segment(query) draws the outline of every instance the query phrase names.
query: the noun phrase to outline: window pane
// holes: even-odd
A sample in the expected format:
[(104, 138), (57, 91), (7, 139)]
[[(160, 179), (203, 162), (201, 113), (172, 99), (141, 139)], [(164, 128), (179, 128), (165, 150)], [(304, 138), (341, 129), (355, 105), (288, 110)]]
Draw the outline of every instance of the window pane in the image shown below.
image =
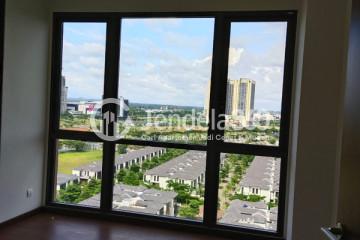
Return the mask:
[(85, 131), (90, 131), (90, 116), (93, 112), (96, 102), (102, 99), (103, 94), (104, 76), (105, 51), (106, 31), (106, 23), (64, 23), (63, 28), (63, 47), (62, 70), (61, 87), (60, 128), (67, 129)]
[(100, 195), (102, 171), (102, 143), (85, 142), (72, 140), (58, 140), (58, 147), (57, 171), (56, 188), (56, 201), (64, 203), (83, 205), (94, 207), (100, 207)]
[(281, 160), (277, 158), (234, 154), (222, 154), (223, 157), (221, 163), (220, 173), (218, 223), (228, 225), (233, 225), (241, 227), (253, 228), (277, 231), (278, 206), (280, 166)]
[(193, 19), (169, 18), (165, 19), (124, 19), (122, 23), (119, 92), (119, 98), (130, 107), (122, 119), (119, 129), (121, 133), (125, 129), (124, 134), (119, 134), (128, 138), (158, 141), (183, 142), (205, 144), (207, 136), (206, 114), (204, 116), (204, 104), (208, 105), (208, 93), (211, 70), (213, 39), (214, 20), (202, 18)]
[(229, 54), (229, 61), (227, 91), (225, 117), (225, 141), (229, 142), (268, 145), (278, 145), (279, 137), (280, 118), (285, 54), (286, 32), (287, 22), (236, 22), (231, 24), (231, 34)]
[(115, 181), (113, 197), (113, 209), (118, 210), (149, 214), (200, 220), (203, 218), (204, 187), (205, 181), (205, 174), (206, 156), (205, 152), (179, 149), (122, 145), (117, 145), (115, 161)]

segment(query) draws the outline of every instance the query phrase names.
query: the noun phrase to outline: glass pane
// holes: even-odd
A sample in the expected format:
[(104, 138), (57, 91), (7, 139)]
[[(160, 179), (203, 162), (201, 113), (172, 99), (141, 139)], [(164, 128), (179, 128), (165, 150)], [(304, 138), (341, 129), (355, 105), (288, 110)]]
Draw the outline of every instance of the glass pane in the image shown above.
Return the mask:
[(283, 79), (285, 55), (286, 32), (287, 22), (233, 22), (231, 26), (227, 91), (225, 117), (225, 141), (229, 142), (268, 145), (278, 145), (279, 141), (279, 134)]
[(279, 190), (280, 166), (281, 159), (277, 158), (246, 155), (223, 153), (222, 158), (220, 172), (219, 198), (218, 219), (218, 223), (228, 225), (233, 225), (241, 227), (263, 229), (273, 231), (277, 230), (278, 207), (277, 209)]
[(168, 148), (150, 147), (123, 145), (117, 145), (117, 150), (115, 160), (115, 181), (113, 197), (113, 209), (116, 210), (184, 218), (188, 219), (201, 220), (203, 216), (204, 188), (205, 180), (206, 152)]
[(119, 128), (121, 135), (126, 138), (159, 141), (205, 144), (207, 136), (207, 113), (203, 107), (208, 105), (208, 93), (211, 70), (213, 39), (214, 20), (203, 18), (167, 19), (124, 19), (122, 23), (119, 92), (119, 99), (129, 107), (121, 120)]
[(56, 188), (56, 202), (83, 205), (94, 207), (100, 207), (100, 195), (102, 171), (102, 143), (85, 142), (72, 140), (58, 140), (58, 147), (57, 171)]
[(93, 112), (97, 101), (101, 100), (103, 95), (104, 75), (105, 52), (106, 30), (106, 23), (64, 23), (63, 28), (63, 50), (62, 67), (61, 90), (60, 123), (60, 128), (65, 129), (84, 131), (90, 131), (90, 117)]

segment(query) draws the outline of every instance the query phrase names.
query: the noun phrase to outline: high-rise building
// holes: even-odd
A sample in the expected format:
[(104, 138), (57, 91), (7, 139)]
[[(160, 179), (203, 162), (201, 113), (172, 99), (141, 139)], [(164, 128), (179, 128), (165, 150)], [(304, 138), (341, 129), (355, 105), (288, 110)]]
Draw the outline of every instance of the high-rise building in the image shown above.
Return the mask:
[(128, 99), (124, 99), (124, 97), (120, 96), (119, 99), (119, 105), (117, 109), (118, 118), (122, 119), (126, 119), (128, 117), (129, 109), (129, 101)]
[[(233, 119), (237, 120), (244, 126), (251, 124), (253, 116), (254, 105), (255, 89), (255, 81), (245, 78), (241, 78), (236, 80), (228, 80), (227, 85), (226, 105), (225, 114)], [(204, 107), (204, 114), (208, 120), (209, 110), (210, 83), (210, 80), (206, 90), (206, 95)]]
[(61, 79), (61, 97), (60, 102), (61, 100), (60, 111), (61, 113), (65, 113), (67, 110), (67, 101), (68, 87), (66, 85), (66, 80), (64, 76), (62, 76)]
[(203, 113), (207, 121), (208, 121), (209, 116), (209, 112), (210, 96), (210, 91), (211, 81), (208, 81), (208, 83), (206, 89), (206, 93), (204, 105), (204, 109)]
[(226, 105), (225, 114), (240, 121), (241, 124), (245, 126), (251, 124), (254, 107), (255, 87), (255, 81), (245, 78), (241, 78), (236, 80), (228, 80), (227, 88)]

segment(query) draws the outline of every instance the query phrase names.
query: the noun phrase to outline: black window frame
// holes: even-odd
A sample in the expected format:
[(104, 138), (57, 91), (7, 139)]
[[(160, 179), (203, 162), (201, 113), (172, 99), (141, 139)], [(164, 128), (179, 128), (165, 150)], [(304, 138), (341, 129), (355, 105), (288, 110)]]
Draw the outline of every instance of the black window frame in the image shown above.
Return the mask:
[[(187, 12), (109, 13), (63, 12), (53, 13), (53, 27), (51, 75), (51, 87), (48, 150), (48, 159), (45, 207), (49, 210), (72, 214), (82, 214), (120, 220), (133, 221), (169, 227), (186, 227), (190, 229), (228, 236), (242, 236), (252, 239), (284, 239), (287, 187), (287, 173), (291, 110), (291, 100), (297, 15), (297, 11), (290, 10), (288, 11), (251, 11), (229, 12)], [(215, 109), (215, 123), (224, 119), (218, 115), (225, 113), (229, 47), (231, 22), (274, 22), (278, 21), (287, 22), (287, 28), (281, 112), (279, 146), (254, 145), (224, 142), (213, 136), (224, 136), (224, 131), (209, 129), (208, 133), (210, 137), (206, 145), (148, 141), (128, 139), (120, 139), (114, 142), (109, 142), (101, 139), (92, 132), (72, 131), (59, 128), (60, 114), (60, 109), (63, 23), (68, 22), (107, 22), (105, 60), (104, 92), (103, 98), (117, 98), (120, 59), (121, 21), (124, 18), (204, 18), (214, 18), (213, 59), (211, 73), (211, 84), (209, 109)], [(205, 197), (203, 222), (163, 216), (159, 216), (112, 210), (113, 178), (115, 151), (116, 144), (126, 144), (186, 149), (206, 151)], [(216, 219), (219, 181), (220, 152), (257, 155), (281, 158), (280, 184), (278, 206), (278, 226), (276, 232), (218, 224)], [(102, 172), (101, 205), (99, 209), (88, 207), (54, 202), (56, 173), (57, 145), (57, 139), (77, 140), (103, 143), (103, 161)], [(209, 127), (212, 123), (210, 117)]]

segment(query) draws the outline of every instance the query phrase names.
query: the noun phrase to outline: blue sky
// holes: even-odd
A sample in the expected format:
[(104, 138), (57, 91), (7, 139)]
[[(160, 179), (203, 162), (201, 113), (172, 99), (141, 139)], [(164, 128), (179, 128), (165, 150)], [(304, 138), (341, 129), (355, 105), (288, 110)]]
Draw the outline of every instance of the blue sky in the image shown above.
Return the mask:
[[(120, 58), (120, 67), (119, 94), (132, 102), (166, 104), (192, 106), (203, 106), (205, 100), (207, 85), (210, 78), (211, 70), (214, 19), (124, 19), (122, 23), (122, 34)], [(255, 108), (261, 110), (280, 110), (282, 78), (285, 45), (286, 23), (233, 23), (231, 29), (231, 36), (229, 66), (229, 78), (236, 79), (243, 77), (251, 78), (256, 81)], [(66, 78), (69, 89), (69, 98), (101, 98), (103, 89), (106, 25), (102, 23), (65, 23), (64, 28), (63, 74)]]

